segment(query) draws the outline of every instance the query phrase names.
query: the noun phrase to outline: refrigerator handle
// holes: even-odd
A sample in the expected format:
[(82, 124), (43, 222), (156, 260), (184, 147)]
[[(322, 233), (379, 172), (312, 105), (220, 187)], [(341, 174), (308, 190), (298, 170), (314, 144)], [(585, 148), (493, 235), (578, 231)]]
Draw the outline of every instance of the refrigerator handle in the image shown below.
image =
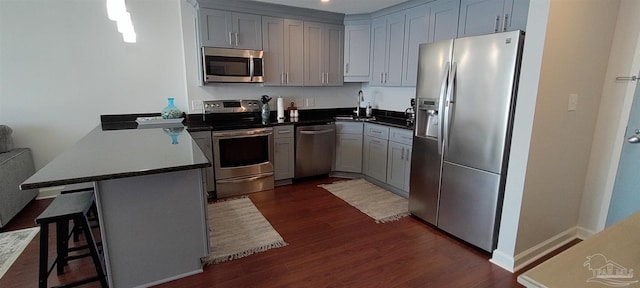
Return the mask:
[(444, 122), (446, 94), (448, 89), (447, 85), (447, 81), (449, 77), (451, 64), (450, 62), (446, 62), (445, 66), (445, 70), (443, 74), (443, 78), (441, 82), (440, 92), (438, 101), (438, 124), (439, 126), (437, 138), (438, 140), (438, 154), (442, 155), (443, 144), (444, 126)]
[(445, 108), (444, 137), (444, 144), (447, 148), (449, 145), (449, 135), (451, 127), (451, 115), (453, 111), (454, 106), (455, 80), (457, 72), (457, 65), (454, 61), (451, 66), (451, 70), (448, 83), (448, 86), (445, 103)]

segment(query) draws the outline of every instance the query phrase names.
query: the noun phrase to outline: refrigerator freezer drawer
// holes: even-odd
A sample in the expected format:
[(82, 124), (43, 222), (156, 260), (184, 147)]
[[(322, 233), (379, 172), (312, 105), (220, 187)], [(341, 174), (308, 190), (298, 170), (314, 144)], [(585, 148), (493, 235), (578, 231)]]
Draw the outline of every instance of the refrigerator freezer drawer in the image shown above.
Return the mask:
[(413, 215), (434, 225), (437, 225), (438, 201), (441, 161), (441, 155), (438, 154), (438, 141), (432, 138), (414, 137), (413, 142), (413, 149), (412, 153), (410, 175), (409, 212)]
[(442, 182), (438, 220), (438, 227), (443, 230), (465, 241), (486, 251), (491, 252), (495, 247), (496, 223), (497, 210), (499, 199), (499, 191), (500, 175), (495, 174), (446, 162), (443, 161)]

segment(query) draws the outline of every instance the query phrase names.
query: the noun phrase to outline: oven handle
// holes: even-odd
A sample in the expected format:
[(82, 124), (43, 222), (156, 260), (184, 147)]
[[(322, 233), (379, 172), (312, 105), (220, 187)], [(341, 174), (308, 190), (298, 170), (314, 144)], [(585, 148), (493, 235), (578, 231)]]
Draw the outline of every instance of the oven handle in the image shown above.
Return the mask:
[(246, 131), (238, 132), (239, 131), (219, 132), (215, 132), (211, 135), (214, 137), (219, 137), (236, 138), (250, 136), (269, 136), (273, 134), (273, 130), (268, 128), (264, 128), (266, 129), (262, 129)]
[(335, 131), (334, 129), (329, 129), (325, 130), (304, 130), (298, 131), (301, 133), (299, 134), (311, 135), (322, 134), (331, 133)]
[(273, 171), (268, 173), (264, 173), (259, 175), (246, 178), (237, 179), (223, 180), (217, 180), (218, 183), (223, 184), (230, 184), (243, 183), (255, 181), (264, 178), (270, 177), (274, 175)]

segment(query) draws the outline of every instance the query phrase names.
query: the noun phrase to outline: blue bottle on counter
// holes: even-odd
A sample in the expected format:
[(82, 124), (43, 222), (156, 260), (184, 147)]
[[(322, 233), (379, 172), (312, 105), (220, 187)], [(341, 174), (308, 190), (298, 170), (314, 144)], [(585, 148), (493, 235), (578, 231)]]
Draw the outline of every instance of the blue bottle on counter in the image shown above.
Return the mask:
[(161, 115), (163, 119), (173, 119), (182, 118), (182, 111), (177, 108), (174, 104), (174, 98), (168, 98), (168, 105), (161, 111)]

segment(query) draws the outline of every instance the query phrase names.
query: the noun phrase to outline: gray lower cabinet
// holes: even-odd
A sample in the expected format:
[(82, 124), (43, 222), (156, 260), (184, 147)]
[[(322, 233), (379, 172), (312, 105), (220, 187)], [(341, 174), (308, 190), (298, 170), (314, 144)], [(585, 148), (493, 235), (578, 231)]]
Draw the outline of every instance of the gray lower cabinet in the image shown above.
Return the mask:
[(386, 183), (404, 191), (409, 191), (409, 181), (411, 160), (412, 140), (412, 131), (404, 129), (390, 128), (388, 149), (387, 168), (387, 174)]
[(285, 126), (278, 126), (274, 127), (274, 180), (279, 180), (290, 179), (294, 177), (295, 162), (294, 159), (295, 155), (294, 150), (295, 145), (294, 140), (294, 125), (287, 125)]
[(363, 123), (359, 122), (336, 122), (336, 153), (334, 171), (357, 173), (362, 173)]
[(211, 131), (199, 131), (195, 132), (190, 132), (191, 137), (192, 137), (203, 152), (211, 164), (211, 167), (203, 168), (205, 173), (204, 182), (205, 191), (210, 192), (215, 191), (215, 181), (214, 174), (213, 161), (212, 138)]
[(387, 155), (388, 145), (389, 127), (368, 123), (364, 123), (364, 130), (363, 153), (363, 174), (382, 182), (386, 182), (387, 172)]

